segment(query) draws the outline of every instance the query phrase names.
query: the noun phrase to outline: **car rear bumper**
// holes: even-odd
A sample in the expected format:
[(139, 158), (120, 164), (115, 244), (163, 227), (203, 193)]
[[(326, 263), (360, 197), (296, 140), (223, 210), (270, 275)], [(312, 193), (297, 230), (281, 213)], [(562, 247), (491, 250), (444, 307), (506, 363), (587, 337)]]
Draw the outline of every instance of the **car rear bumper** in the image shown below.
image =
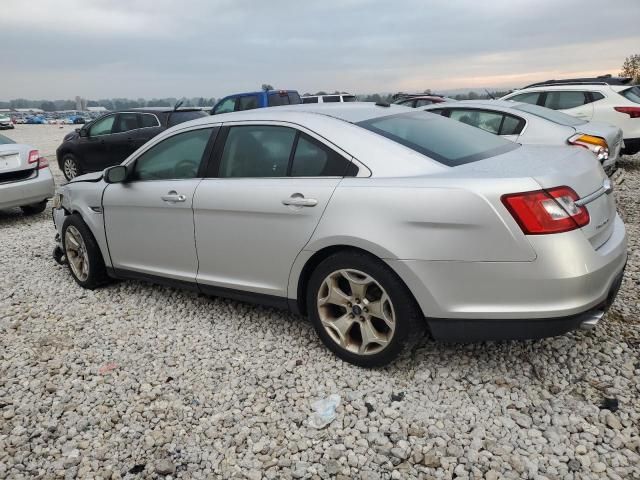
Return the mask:
[(37, 171), (37, 176), (23, 180), (16, 181), (5, 183), (0, 183), (0, 208), (9, 208), (34, 204), (50, 198), (54, 195), (55, 189), (54, 181), (51, 173), (48, 167)]
[[(538, 256), (533, 262), (473, 262), (397, 260), (387, 262), (403, 278), (414, 295), (430, 325), (434, 323), (434, 335), (441, 331), (441, 338), (449, 337), (460, 328), (464, 332), (487, 332), (482, 338), (528, 338), (554, 335), (576, 328), (592, 310), (600, 310), (617, 288), (627, 257), (627, 241), (625, 227), (620, 217), (616, 215), (613, 231), (608, 241), (596, 250), (580, 230), (554, 235), (543, 235), (529, 238)], [(503, 329), (505, 336), (498, 335)]]

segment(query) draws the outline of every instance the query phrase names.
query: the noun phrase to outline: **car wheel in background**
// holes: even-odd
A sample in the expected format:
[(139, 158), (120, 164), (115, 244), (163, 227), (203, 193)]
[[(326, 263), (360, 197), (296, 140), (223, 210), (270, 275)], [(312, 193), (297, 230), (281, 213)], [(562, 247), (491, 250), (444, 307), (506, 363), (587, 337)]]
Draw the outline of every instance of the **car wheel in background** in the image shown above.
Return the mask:
[(29, 205), (22, 206), (20, 207), (24, 215), (33, 215), (41, 213), (46, 209), (47, 204), (47, 200), (44, 200), (44, 201), (37, 203)]
[(346, 361), (364, 367), (379, 367), (390, 363), (413, 343), (422, 339), (426, 329), (426, 323), (417, 304), (407, 288), (391, 268), (371, 255), (356, 250), (339, 252), (330, 256), (321, 262), (312, 274), (308, 285), (307, 296), (307, 310), (314, 327), (324, 344), (339, 357)]
[(68, 153), (63, 156), (62, 161), (62, 170), (64, 175), (67, 180), (71, 180), (77, 176), (82, 174), (82, 170), (78, 161), (76, 157), (72, 153)]
[(64, 254), (71, 273), (76, 282), (81, 286), (88, 289), (93, 289), (107, 282), (108, 278), (103, 258), (96, 241), (93, 235), (82, 219), (77, 213), (66, 217), (62, 230), (62, 239)]

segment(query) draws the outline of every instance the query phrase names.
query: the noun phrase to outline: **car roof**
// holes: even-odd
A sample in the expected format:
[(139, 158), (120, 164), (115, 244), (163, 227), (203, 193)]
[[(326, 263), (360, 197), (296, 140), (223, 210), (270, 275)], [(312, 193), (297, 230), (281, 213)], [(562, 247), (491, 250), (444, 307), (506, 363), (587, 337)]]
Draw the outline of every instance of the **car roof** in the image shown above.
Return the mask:
[(138, 107), (134, 108), (117, 110), (110, 113), (128, 112), (149, 113), (170, 113), (176, 111), (180, 112), (189, 111), (187, 112), (203, 110), (198, 107), (189, 107), (179, 108), (176, 110), (172, 107)]
[(418, 107), (427, 110), (450, 107), (451, 108), (456, 108), (466, 106), (480, 108), (496, 108), (511, 109), (523, 103), (515, 101), (498, 99), (494, 100), (486, 99), (480, 100), (465, 100), (453, 102), (446, 102), (422, 107)]

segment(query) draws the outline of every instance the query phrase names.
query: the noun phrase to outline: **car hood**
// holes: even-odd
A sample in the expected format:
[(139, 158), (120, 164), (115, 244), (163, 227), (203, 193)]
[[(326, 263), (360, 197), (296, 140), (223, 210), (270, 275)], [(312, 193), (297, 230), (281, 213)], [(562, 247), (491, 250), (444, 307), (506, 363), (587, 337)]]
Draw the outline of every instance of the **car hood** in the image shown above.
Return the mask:
[(94, 172), (81, 175), (78, 176), (74, 178), (70, 181), (67, 183), (92, 182), (97, 182), (103, 179), (103, 173), (104, 172), (100, 171), (98, 172)]

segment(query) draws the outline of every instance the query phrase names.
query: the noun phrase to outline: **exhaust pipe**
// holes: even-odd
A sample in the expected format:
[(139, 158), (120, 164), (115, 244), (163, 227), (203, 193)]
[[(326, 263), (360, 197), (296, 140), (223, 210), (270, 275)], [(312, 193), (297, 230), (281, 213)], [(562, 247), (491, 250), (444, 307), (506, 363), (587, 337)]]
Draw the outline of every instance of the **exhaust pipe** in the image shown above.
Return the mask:
[(604, 310), (596, 310), (587, 314), (586, 319), (582, 321), (580, 325), (580, 329), (587, 330), (593, 330), (604, 316), (605, 312)]

